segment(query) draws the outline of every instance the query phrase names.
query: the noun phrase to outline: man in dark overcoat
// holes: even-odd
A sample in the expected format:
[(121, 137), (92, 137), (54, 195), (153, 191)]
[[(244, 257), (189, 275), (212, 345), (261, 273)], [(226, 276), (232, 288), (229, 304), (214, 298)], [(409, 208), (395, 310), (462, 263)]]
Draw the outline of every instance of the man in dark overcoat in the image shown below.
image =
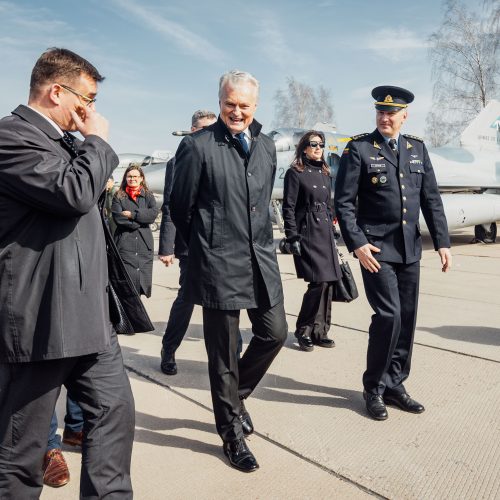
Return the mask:
[[(21, 105), (0, 122), (0, 276), (0, 499), (38, 498), (42, 488), (42, 462), (47, 443), (51, 419), (62, 383), (82, 409), (85, 419), (80, 494), (82, 498), (110, 498), (131, 499), (130, 463), (134, 430), (134, 403), (117, 339), (110, 322), (108, 300), (108, 272), (103, 226), (96, 203), (119, 159), (107, 142), (108, 122), (94, 110), (98, 84), (103, 78), (92, 64), (69, 50), (52, 48), (41, 55), (32, 71), (28, 106)], [(85, 137), (82, 143), (66, 131), (78, 131)]]
[[(242, 401), (252, 393), (284, 343), (287, 333), (281, 282), (275, 251), (269, 205), (276, 169), (276, 153), (273, 141), (261, 132), (261, 126), (254, 118), (258, 96), (258, 81), (248, 73), (233, 71), (222, 76), (219, 88), (220, 114), (216, 123), (183, 139), (176, 153), (176, 166), (170, 204), (172, 220), (188, 245), (189, 253), (184, 300), (203, 305), (204, 334), (208, 357), (210, 383), (217, 429), (224, 443), (223, 450), (233, 467), (249, 473), (259, 467), (245, 442), (244, 435), (253, 432), (253, 425)], [(247, 309), (254, 335), (241, 359), (237, 358), (240, 309)]]
[(377, 420), (384, 420), (388, 417), (386, 404), (392, 404), (408, 412), (419, 413), (424, 412), (424, 406), (410, 397), (403, 384), (409, 375), (418, 301), (420, 265), (422, 246), (419, 223), (419, 214), (421, 209), (441, 261), (443, 273), (450, 269), (452, 260), (446, 219), (434, 172), (426, 147), (420, 138), (399, 132), (407, 117), (407, 107), (414, 97), (411, 92), (395, 86), (382, 86), (373, 89), (372, 94), (375, 100), (377, 128), (374, 132), (353, 137), (343, 152), (336, 181), (335, 196), (335, 207), (343, 237), (349, 251), (353, 251), (360, 262), (366, 296), (374, 312), (369, 330), (369, 339), (366, 370), (363, 376), (364, 394), (368, 413)]

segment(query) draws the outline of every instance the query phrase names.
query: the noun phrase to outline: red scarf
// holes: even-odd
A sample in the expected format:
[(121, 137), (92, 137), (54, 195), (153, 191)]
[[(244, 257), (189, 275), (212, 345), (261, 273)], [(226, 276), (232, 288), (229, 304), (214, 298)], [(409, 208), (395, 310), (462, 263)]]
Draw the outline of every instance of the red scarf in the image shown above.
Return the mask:
[(128, 195), (129, 195), (135, 202), (140, 194), (141, 194), (142, 186), (138, 186), (137, 188), (133, 188), (129, 186), (126, 186), (126, 189), (125, 189)]

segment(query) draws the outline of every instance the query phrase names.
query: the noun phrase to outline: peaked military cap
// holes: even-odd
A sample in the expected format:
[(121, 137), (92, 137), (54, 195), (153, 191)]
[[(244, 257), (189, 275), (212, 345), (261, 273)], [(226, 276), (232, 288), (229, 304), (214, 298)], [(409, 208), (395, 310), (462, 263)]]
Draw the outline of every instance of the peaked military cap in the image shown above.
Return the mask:
[(383, 111), (399, 111), (407, 107), (414, 99), (414, 94), (407, 90), (399, 87), (386, 85), (382, 86), (379, 86), (373, 89), (371, 95), (376, 100), (375, 105), (376, 109)]

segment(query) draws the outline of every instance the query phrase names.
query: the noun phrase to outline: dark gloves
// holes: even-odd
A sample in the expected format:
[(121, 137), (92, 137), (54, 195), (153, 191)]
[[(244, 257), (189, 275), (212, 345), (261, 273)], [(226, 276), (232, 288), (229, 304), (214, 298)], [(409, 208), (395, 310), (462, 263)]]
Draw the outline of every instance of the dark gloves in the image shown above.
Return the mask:
[(294, 255), (300, 257), (301, 255), (301, 246), (300, 241), (297, 240), (290, 244), (289, 243), (290, 248), (290, 252)]
[(301, 236), (299, 235), (293, 235), (295, 236), (291, 236), (286, 239), (286, 245), (288, 252), (292, 254), (300, 257), (301, 255), (301, 246), (300, 242)]

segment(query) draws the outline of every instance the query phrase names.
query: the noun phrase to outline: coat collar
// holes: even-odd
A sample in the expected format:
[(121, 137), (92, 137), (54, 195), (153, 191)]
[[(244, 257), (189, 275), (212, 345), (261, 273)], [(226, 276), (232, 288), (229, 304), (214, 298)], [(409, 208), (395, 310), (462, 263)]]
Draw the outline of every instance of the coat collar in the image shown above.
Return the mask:
[[(235, 140), (225, 124), (219, 116), (217, 122), (206, 128), (209, 129), (213, 129), (214, 133), (214, 137), (217, 142), (221, 143), (229, 143), (235, 145), (236, 143), (238, 148), (241, 147), (236, 139)], [(251, 150), (252, 150), (260, 134), (262, 127), (262, 125), (254, 119), (249, 127), (250, 132), (252, 136)]]
[(23, 105), (20, 105), (11, 113), (18, 116), (22, 119), (33, 125), (39, 129), (43, 132), (49, 137), (54, 140), (60, 140), (61, 137), (58, 131), (45, 119), (38, 113), (27, 106)]

